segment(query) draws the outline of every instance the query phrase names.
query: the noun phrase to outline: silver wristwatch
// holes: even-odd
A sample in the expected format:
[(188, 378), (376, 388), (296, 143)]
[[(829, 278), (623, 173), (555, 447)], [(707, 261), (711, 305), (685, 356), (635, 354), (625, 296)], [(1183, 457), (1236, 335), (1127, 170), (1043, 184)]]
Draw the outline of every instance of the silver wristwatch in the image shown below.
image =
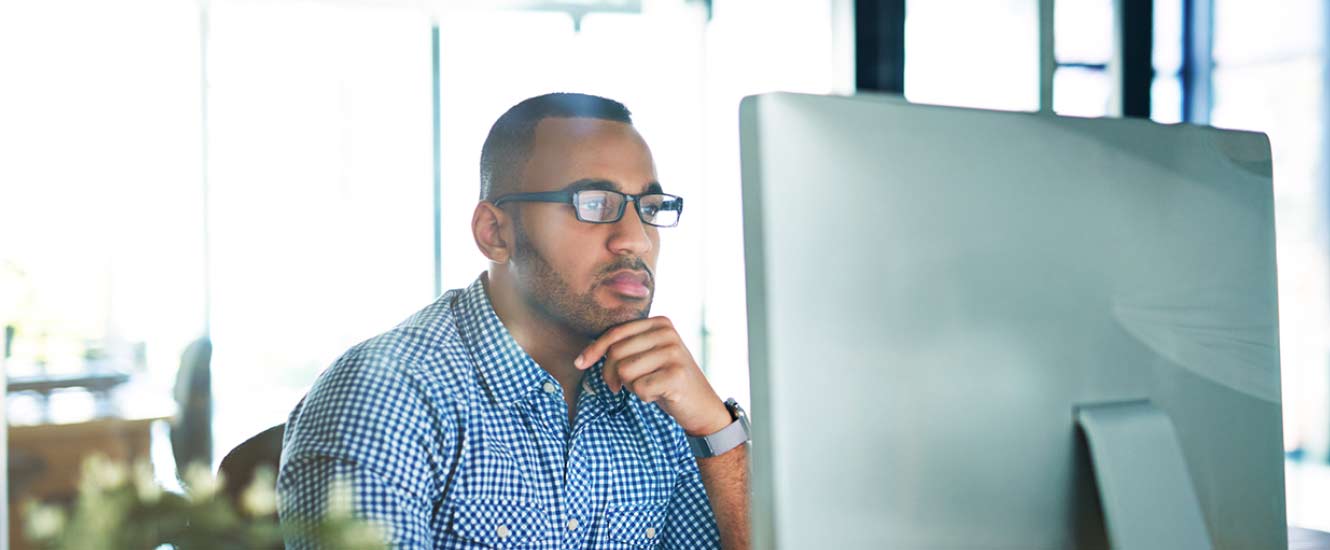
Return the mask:
[(748, 415), (735, 399), (731, 398), (726, 400), (724, 404), (729, 411), (733, 420), (731, 424), (710, 435), (702, 437), (687, 436), (687, 441), (695, 457), (700, 458), (707, 458), (720, 455), (750, 440)]

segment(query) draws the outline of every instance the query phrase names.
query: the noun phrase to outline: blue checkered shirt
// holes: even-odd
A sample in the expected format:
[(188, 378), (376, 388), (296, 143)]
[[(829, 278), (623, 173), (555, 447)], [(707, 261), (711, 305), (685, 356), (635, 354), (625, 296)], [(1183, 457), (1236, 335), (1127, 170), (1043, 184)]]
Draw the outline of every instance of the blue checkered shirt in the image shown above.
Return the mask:
[[(393, 547), (453, 549), (497, 548), (570, 549), (719, 548), (718, 532), (696, 464), (681, 428), (666, 413), (626, 391), (612, 393), (604, 383), (600, 362), (584, 373), (574, 422), (570, 427), (562, 387), (517, 344), (493, 310), (481, 278), (465, 290), (452, 290), (390, 331), (353, 347), (323, 373), (291, 414), (286, 428), (278, 485), (282, 521), (317, 519), (328, 513), (329, 487), (338, 479), (352, 486), (354, 514), (384, 527)], [(289, 539), (292, 548), (305, 543)]]

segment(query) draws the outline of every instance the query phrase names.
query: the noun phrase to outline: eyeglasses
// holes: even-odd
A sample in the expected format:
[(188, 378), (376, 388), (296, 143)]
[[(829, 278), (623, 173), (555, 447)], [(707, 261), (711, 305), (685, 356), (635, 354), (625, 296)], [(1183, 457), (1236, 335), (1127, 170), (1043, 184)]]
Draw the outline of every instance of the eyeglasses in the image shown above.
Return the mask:
[(673, 227), (677, 225), (683, 209), (683, 198), (663, 193), (649, 193), (637, 195), (626, 194), (609, 190), (582, 190), (578, 191), (565, 191), (509, 194), (496, 198), (491, 202), (497, 207), (506, 202), (543, 202), (572, 204), (578, 221), (598, 224), (618, 222), (623, 216), (627, 202), (633, 202), (640, 218), (646, 224), (658, 227)]

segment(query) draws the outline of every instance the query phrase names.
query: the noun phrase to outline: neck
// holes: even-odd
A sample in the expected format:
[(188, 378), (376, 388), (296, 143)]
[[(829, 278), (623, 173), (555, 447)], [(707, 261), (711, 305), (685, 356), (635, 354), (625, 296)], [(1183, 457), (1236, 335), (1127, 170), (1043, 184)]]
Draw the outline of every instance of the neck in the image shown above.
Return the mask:
[(590, 343), (590, 339), (549, 318), (526, 303), (507, 274), (501, 270), (491, 269), (482, 278), (491, 303), (498, 317), (517, 343), (531, 356), (540, 367), (548, 372), (566, 389), (575, 388), (581, 379), (582, 371), (573, 366), (573, 360)]

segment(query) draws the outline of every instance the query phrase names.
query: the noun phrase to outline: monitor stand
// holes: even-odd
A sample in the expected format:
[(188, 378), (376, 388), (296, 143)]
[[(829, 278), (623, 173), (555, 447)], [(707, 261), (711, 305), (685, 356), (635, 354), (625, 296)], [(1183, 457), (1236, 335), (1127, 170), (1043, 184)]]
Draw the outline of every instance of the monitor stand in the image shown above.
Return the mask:
[(1086, 436), (1092, 467), (1099, 491), (1105, 526), (1111, 546), (1118, 549), (1171, 548), (1203, 549), (1213, 548), (1173, 425), (1166, 413), (1146, 400), (1138, 400), (1076, 406), (1075, 420)]

